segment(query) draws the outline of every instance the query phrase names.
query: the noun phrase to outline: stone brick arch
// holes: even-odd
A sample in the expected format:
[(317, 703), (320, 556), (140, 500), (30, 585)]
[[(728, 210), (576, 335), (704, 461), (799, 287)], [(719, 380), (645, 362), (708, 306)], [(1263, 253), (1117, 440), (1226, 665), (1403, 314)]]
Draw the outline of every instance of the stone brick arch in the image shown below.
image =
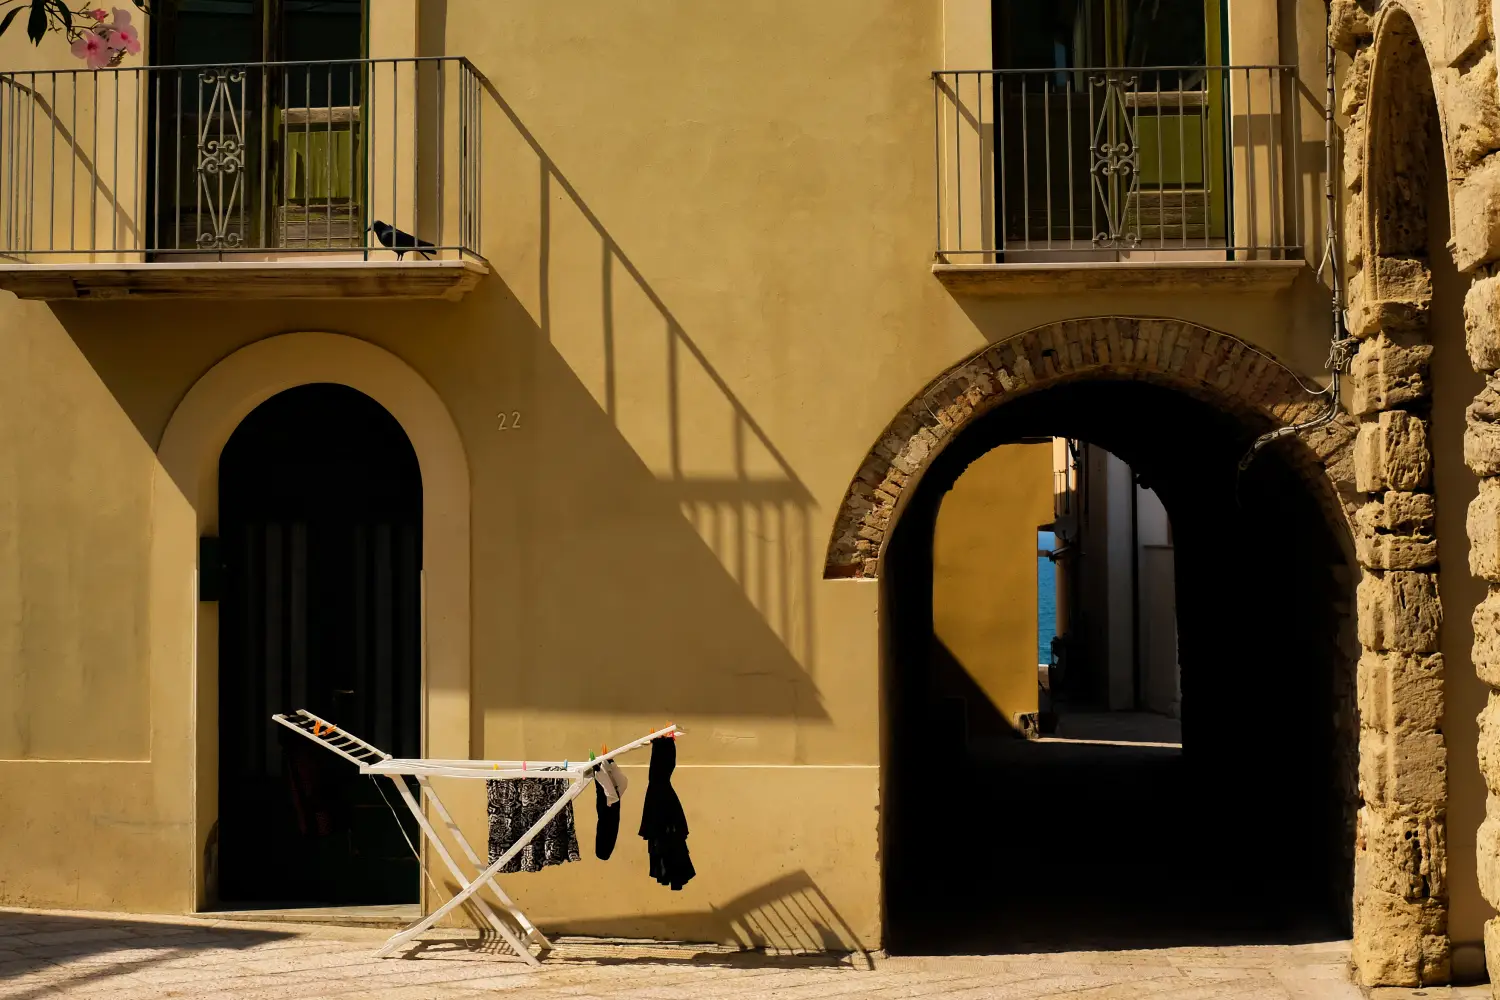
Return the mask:
[[(1325, 412), (1325, 397), (1307, 392), (1305, 381), (1270, 355), (1230, 335), (1174, 319), (1107, 316), (1063, 321), (1031, 329), (988, 347), (953, 366), (914, 397), (887, 426), (866, 455), (840, 506), (825, 560), (825, 579), (874, 579), (879, 575), (881, 555), (899, 509), (934, 456), (977, 416), (1012, 399), (1070, 381), (1105, 378), (1145, 380), (1172, 387), (1267, 428), (1305, 422)], [(1330, 477), (1335, 489), (1319, 491), (1324, 499), (1352, 489), (1356, 429), (1353, 420), (1341, 413), (1335, 420), (1305, 435), (1300, 464)], [(1335, 518), (1354, 517), (1354, 508), (1341, 500)], [(1373, 528), (1363, 544), (1376, 544)]]

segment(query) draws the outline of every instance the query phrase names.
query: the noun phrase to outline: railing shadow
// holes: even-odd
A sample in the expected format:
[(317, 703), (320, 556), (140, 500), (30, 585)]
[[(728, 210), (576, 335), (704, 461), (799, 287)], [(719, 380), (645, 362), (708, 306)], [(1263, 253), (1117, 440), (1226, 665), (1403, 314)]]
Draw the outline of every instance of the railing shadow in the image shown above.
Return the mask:
[[(665, 946), (644, 955), (612, 954), (611, 942), (620, 943), (618, 918), (567, 920), (564, 938), (553, 937), (559, 947), (551, 962), (604, 965), (681, 964), (733, 967), (850, 967), (867, 970), (874, 968), (872, 958), (841, 914), (807, 872), (799, 869), (707, 910), (650, 915), (654, 938), (661, 942), (682, 941), (688, 945)], [(496, 937), (487, 933), (459, 940), (434, 940), (419, 943), (410, 954), (461, 951), (510, 956), (510, 949)], [(703, 940), (707, 933), (720, 948), (694, 950), (690, 943)]]
[[(819, 557), (813, 535), (816, 503), (794, 468), (589, 204), (492, 82), (481, 77), (481, 87), (536, 160), (539, 190), (539, 293), (535, 317), (541, 333), (585, 381), (607, 418), (648, 464), (665, 492), (810, 676), (815, 658), (811, 585)], [(555, 336), (553, 238), (563, 220), (554, 216), (554, 192), (559, 192), (598, 242), (596, 289), (602, 304), (594, 342), (575, 353)], [(628, 378), (639, 399), (643, 385), (661, 390), (663, 411), (643, 420), (622, 388)], [(586, 372), (594, 363), (593, 349), (602, 354), (603, 362), (591, 384)], [(649, 352), (651, 369), (640, 367)], [(645, 338), (661, 336), (654, 345)]]

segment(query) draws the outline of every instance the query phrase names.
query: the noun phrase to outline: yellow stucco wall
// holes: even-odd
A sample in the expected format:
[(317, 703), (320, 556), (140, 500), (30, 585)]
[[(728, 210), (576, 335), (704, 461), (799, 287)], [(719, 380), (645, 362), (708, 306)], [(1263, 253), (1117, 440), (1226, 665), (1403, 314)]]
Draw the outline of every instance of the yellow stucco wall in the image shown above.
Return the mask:
[[(934, 205), (931, 72), (960, 48), (959, 5), (888, 0), (759, 3), (424, 0), (419, 32), (414, 3), (382, 1), (374, 39), (472, 59), (485, 76), (483, 251), (495, 273), (462, 302), (22, 302), (0, 299), (0, 858), (0, 902), (186, 912), (202, 904), (202, 850), (214, 817), (215, 691), (196, 669), (193, 537), (205, 518), (154, 456), (174, 411), (200, 377), (241, 347), (284, 332), (329, 330), (385, 349), (431, 386), (450, 414), (470, 470), (470, 678), (465, 711), (427, 734), (480, 755), (568, 756), (669, 720), (688, 726), (679, 778), (700, 877), (679, 894), (650, 883), (634, 827), (640, 796), (627, 798), (620, 853), (509, 883), (538, 919), (559, 928), (724, 939), (752, 911), (792, 892), (823, 900), (835, 923), (872, 945), (879, 940), (880, 653), (876, 587), (821, 579), (823, 546), (851, 474), (889, 419), (933, 376), (986, 343), (1054, 319), (1095, 314), (1173, 315), (1242, 337), (1304, 372), (1319, 372), (1326, 353), (1326, 291), (1307, 269), (1284, 294), (1144, 292), (998, 300), (956, 299), (930, 275)], [(1306, 92), (1321, 93), (1321, 3), (1296, 4)], [(34, 52), (17, 29), (0, 42), (0, 65), (74, 65), (56, 38)], [(477, 843), (484, 810), (476, 787), (454, 801)], [(1306, 184), (1307, 244), (1317, 246), (1321, 186)], [(519, 429), (498, 430), (498, 411), (523, 415)], [(1321, 139), (1311, 105), (1303, 116), (1309, 142)]]
[(1038, 711), (1037, 651), (1038, 603), (1037, 528), (1052, 520), (1052, 447), (1050, 443), (1004, 445), (985, 454), (966, 469), (943, 498), (936, 520), (933, 559), (932, 610), (935, 637), (972, 679), (1006, 721), (1019, 728), (1018, 716)]

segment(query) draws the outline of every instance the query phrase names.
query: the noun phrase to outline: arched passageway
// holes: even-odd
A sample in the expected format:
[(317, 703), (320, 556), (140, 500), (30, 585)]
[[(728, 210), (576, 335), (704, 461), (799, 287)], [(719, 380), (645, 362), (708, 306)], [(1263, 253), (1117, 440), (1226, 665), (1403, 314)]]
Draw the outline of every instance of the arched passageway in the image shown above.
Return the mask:
[[(933, 460), (907, 498), (884, 554), (882, 602), (887, 631), (888, 764), (885, 815), (888, 939), (895, 950), (1022, 950), (1313, 938), (1349, 932), (1356, 799), (1351, 554), (1328, 519), (1332, 504), (1280, 448), (1269, 449), (1241, 476), (1236, 463), (1267, 422), (1247, 420), (1178, 391), (1139, 380), (1070, 381), (1008, 401), (966, 425)], [(1173, 527), (1182, 694), (1182, 749), (1122, 748), (1020, 740), (954, 740), (931, 698), (933, 526), (944, 495), (969, 465), (998, 445), (1049, 436), (1083, 439), (1120, 457), (1161, 497)]]
[(219, 897), (228, 904), (355, 904), (415, 902), (419, 887), (415, 861), (372, 781), (270, 721), (271, 713), (303, 708), (347, 726), (398, 757), (420, 755), (422, 480), (415, 451), (398, 421), (373, 399), (347, 386), (320, 382), (282, 391), (247, 415), (223, 449), (219, 464), (219, 513), (222, 584), (219, 594)]

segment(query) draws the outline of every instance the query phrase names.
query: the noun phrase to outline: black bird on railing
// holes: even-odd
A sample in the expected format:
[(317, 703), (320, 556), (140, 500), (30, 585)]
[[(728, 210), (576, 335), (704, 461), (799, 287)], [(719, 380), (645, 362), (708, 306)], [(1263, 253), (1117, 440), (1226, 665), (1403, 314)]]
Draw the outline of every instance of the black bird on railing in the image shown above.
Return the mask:
[(435, 244), (420, 239), (385, 222), (377, 220), (372, 223), (368, 231), (373, 231), (383, 246), (394, 249), (398, 260), (403, 259), (405, 252), (418, 252), (425, 260), (431, 257), (421, 248), (431, 248)]

